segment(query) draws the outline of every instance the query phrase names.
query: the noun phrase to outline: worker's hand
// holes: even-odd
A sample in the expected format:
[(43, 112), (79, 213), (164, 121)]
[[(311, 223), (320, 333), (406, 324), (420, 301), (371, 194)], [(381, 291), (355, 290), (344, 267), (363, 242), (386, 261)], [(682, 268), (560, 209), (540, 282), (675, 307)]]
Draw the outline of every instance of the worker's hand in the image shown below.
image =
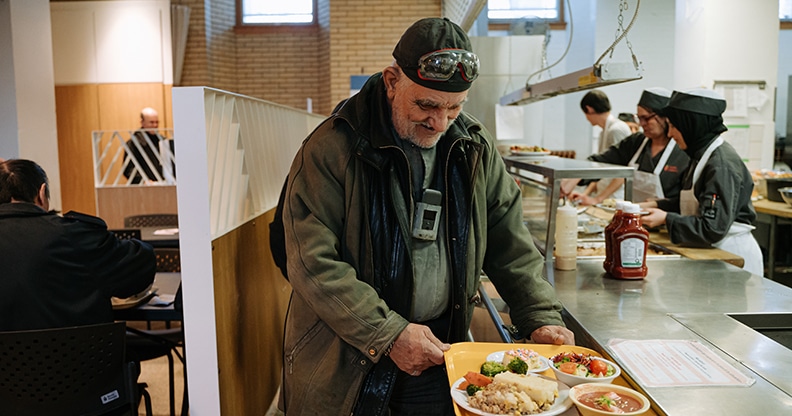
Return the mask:
[(577, 203), (579, 205), (587, 206), (591, 205), (595, 205), (600, 202), (595, 198), (588, 195), (576, 192), (573, 192), (569, 197), (570, 200)]
[(413, 376), (418, 376), (423, 371), (430, 367), (444, 363), (444, 356), (443, 352), (450, 349), (450, 345), (442, 342), (436, 338), (428, 327), (418, 324), (410, 323), (395, 340), (389, 356), (401, 370)]
[(644, 202), (640, 202), (638, 205), (643, 209), (648, 208), (656, 208), (658, 207), (657, 200), (653, 199)]
[(560, 345), (566, 344), (567, 345), (575, 345), (574, 334), (568, 329), (561, 326), (551, 325), (547, 325), (538, 328), (531, 333), (531, 340), (536, 343)]
[(641, 223), (646, 226), (650, 228), (655, 228), (661, 225), (665, 224), (666, 220), (667, 213), (661, 209), (655, 208), (646, 208), (645, 210), (650, 213), (649, 214), (641, 216)]
[(580, 179), (574, 178), (561, 179), (560, 192), (561, 196), (566, 196), (570, 195), (577, 185)]

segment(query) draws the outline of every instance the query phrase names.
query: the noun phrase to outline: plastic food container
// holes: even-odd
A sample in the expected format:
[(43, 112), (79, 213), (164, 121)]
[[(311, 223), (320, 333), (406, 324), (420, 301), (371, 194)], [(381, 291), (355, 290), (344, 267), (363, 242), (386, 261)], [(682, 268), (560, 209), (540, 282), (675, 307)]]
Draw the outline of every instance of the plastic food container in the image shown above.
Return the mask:
[(620, 395), (629, 396), (633, 398), (639, 402), (641, 406), (639, 410), (621, 413), (617, 413), (623, 416), (635, 416), (644, 414), (650, 409), (650, 401), (642, 394), (630, 388), (615, 384), (587, 383), (572, 387), (569, 392), (569, 397), (572, 401), (582, 416), (593, 416), (612, 415), (617, 414), (611, 411), (601, 410), (590, 407), (580, 402), (580, 397), (588, 393), (599, 392), (614, 392)]

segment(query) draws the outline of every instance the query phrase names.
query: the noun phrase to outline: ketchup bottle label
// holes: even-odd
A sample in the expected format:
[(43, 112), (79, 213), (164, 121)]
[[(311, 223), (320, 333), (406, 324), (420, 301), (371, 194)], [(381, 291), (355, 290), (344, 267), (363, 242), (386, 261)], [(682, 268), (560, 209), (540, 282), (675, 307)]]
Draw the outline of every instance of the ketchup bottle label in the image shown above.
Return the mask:
[(643, 266), (645, 245), (646, 245), (644, 240), (639, 238), (626, 238), (620, 242), (621, 266), (625, 268), (639, 268)]

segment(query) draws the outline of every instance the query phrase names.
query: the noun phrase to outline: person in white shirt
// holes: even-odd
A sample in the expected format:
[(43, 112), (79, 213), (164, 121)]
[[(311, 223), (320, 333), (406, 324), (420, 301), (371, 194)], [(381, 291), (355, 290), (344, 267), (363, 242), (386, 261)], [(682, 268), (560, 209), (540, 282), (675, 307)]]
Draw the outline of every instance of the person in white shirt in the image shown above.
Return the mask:
[[(592, 126), (599, 126), (602, 130), (599, 137), (597, 154), (602, 154), (609, 148), (617, 144), (632, 133), (628, 124), (611, 114), (611, 105), (608, 96), (600, 90), (594, 89), (585, 94), (580, 103), (581, 110), (584, 112), (586, 118)], [(609, 178), (590, 183), (582, 193), (585, 196), (594, 196), (606, 189), (612, 180)], [(623, 186), (611, 195), (617, 199), (623, 199), (624, 195)]]

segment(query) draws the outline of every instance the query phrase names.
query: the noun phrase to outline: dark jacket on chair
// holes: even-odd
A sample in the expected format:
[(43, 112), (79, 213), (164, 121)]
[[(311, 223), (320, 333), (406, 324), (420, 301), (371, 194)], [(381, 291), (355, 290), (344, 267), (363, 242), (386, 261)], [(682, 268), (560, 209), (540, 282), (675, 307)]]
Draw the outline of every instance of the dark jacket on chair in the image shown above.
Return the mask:
[(73, 212), (60, 216), (29, 203), (0, 203), (0, 331), (40, 329), (84, 325), (113, 321), (111, 296), (127, 297), (140, 292), (153, 282), (155, 271), (155, 258), (151, 246), (138, 240), (120, 240), (107, 230), (105, 222), (99, 218)]

